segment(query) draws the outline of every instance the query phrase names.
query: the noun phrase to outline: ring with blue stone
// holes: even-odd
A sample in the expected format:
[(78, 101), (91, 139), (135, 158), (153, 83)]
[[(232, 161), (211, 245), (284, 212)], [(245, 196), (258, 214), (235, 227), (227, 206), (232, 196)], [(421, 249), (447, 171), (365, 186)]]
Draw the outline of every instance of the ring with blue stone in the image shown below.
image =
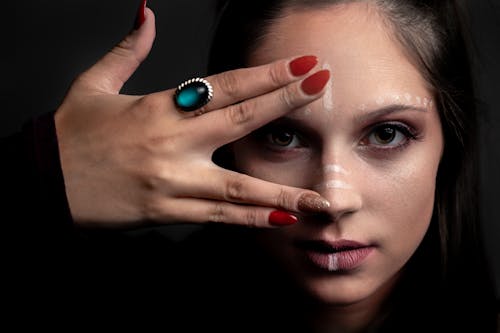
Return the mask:
[(187, 112), (196, 110), (207, 104), (211, 100), (213, 96), (213, 89), (210, 83), (206, 80), (202, 78), (192, 78), (180, 84), (177, 88), (175, 92), (174, 99), (176, 106), (182, 110)]

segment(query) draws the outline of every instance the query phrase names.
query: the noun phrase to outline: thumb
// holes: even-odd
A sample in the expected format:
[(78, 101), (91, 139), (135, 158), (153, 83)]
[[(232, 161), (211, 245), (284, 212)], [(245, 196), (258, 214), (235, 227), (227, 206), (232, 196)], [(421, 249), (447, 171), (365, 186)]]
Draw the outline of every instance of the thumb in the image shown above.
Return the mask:
[(140, 7), (138, 17), (143, 15), (144, 21), (140, 27), (134, 30), (108, 53), (82, 75), (80, 82), (83, 82), (88, 89), (104, 93), (118, 94), (125, 83), (132, 75), (148, 55), (152, 47), (155, 37), (155, 17), (153, 12), (147, 7)]

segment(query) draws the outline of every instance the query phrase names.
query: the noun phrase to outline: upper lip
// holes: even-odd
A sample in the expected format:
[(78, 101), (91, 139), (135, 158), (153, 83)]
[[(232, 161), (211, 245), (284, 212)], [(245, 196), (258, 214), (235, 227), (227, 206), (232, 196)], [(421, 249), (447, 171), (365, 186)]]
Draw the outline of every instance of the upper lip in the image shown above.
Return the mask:
[(369, 245), (352, 240), (341, 239), (336, 241), (316, 240), (298, 240), (295, 242), (296, 246), (300, 248), (305, 250), (318, 252), (323, 253), (332, 253), (336, 252), (352, 250), (367, 247), (371, 245)]

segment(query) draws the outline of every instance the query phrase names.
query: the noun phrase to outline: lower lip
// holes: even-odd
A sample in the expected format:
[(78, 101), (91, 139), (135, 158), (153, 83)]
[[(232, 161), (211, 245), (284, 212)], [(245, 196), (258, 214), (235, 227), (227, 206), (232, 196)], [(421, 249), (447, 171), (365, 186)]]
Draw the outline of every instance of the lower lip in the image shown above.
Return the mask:
[(372, 251), (375, 248), (371, 247), (366, 247), (332, 253), (323, 253), (311, 251), (307, 251), (307, 256), (312, 263), (316, 266), (324, 270), (332, 272), (342, 271), (346, 271), (354, 269), (360, 266), (362, 263)]

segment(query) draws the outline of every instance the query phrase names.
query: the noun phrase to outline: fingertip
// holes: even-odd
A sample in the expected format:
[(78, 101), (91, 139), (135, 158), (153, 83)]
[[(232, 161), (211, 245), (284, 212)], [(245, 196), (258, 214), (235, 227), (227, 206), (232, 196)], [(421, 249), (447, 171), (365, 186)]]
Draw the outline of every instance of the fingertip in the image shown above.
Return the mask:
[(296, 58), (291, 61), (290, 61), (289, 65), (290, 71), (294, 77), (300, 77), (308, 73), (317, 65), (318, 61), (318, 60), (317, 56), (313, 55), (304, 55), (306, 56), (301, 56)]
[(145, 19), (143, 26), (147, 22), (148, 22), (154, 26), (155, 22), (155, 15), (153, 10), (148, 7), (146, 7), (144, 11)]
[(143, 12), (142, 14), (137, 16), (135, 24), (132, 33), (134, 33), (146, 30), (147, 31), (152, 29), (150, 28), (155, 28), (155, 14), (150, 8), (146, 7)]
[(302, 91), (307, 95), (315, 95), (321, 92), (327, 84), (330, 79), (330, 70), (326, 69), (323, 69), (311, 75), (304, 80), (301, 85)]
[(133, 31), (131, 37), (136, 42), (132, 44), (134, 48), (139, 61), (143, 61), (149, 53), (152, 47), (154, 40), (156, 36), (155, 19), (155, 15), (153, 11), (146, 7), (144, 11), (144, 21), (138, 29)]
[(329, 201), (318, 194), (314, 193), (305, 193), (299, 197), (297, 205), (298, 209), (303, 212), (310, 213), (316, 213), (323, 212), (328, 209), (331, 205)]
[(281, 211), (275, 210), (277, 211), (272, 211), (269, 216), (269, 224), (273, 226), (287, 226), (292, 225), (298, 222), (298, 218), (294, 215), (291, 214), (287, 212)]
[(109, 52), (102, 57), (97, 63), (86, 71), (85, 76), (89, 79), (85, 82), (90, 88), (96, 89), (100, 92), (113, 93), (119, 93), (124, 84), (136, 70), (138, 66), (142, 63), (151, 51), (155, 37), (155, 18), (153, 12), (148, 8), (144, 8), (145, 20), (138, 30), (134, 30), (127, 35), (122, 41)]
[(136, 30), (140, 29), (146, 20), (147, 12), (148, 8), (147, 7), (147, 0), (142, 0), (137, 11), (136, 17), (134, 25), (134, 30)]

